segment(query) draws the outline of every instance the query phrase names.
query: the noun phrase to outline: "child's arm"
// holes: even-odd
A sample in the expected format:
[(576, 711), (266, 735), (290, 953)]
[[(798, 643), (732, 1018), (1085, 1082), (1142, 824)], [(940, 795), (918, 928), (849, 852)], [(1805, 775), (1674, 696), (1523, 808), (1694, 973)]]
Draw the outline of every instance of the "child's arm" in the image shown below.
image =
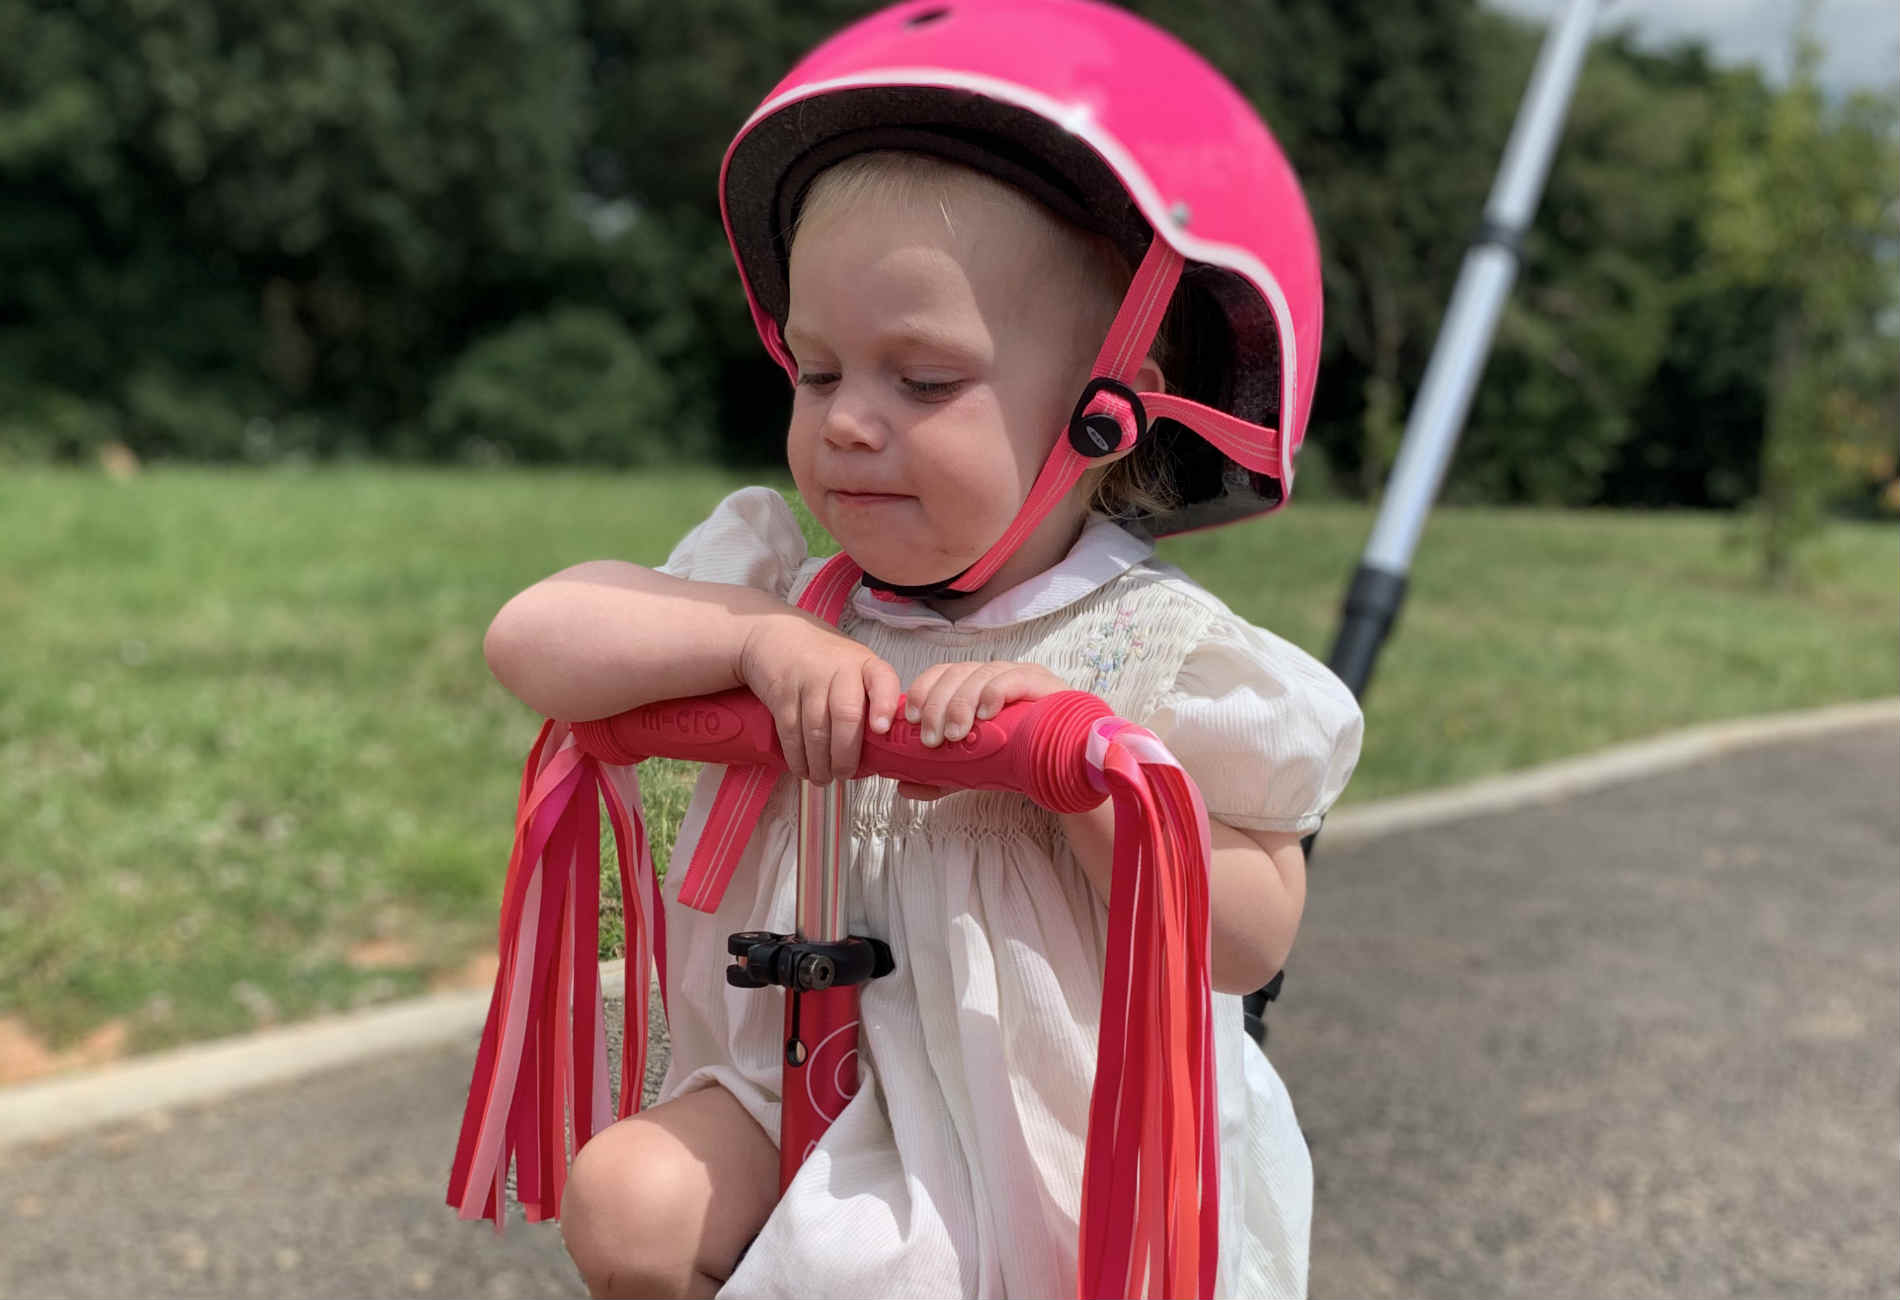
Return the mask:
[(901, 689), (893, 669), (863, 646), (766, 591), (736, 585), (687, 581), (631, 564), (597, 560), (561, 571), (517, 594), (495, 616), (484, 641), (485, 658), (498, 680), (537, 713), (564, 720), (599, 719), (649, 702), (745, 686), (772, 710), (792, 776), (823, 782), (856, 770), (864, 725), (880, 733), (887, 730)]
[[(1211, 982), (1215, 991), (1245, 993), (1263, 986), (1286, 963), (1302, 916), (1306, 890), (1305, 859), (1297, 833), (1241, 830), (1210, 819), (1212, 855), (1210, 864)], [(936, 664), (917, 676), (907, 697), (907, 717), (920, 726), (926, 746), (962, 738), (975, 718), (989, 718), (1007, 702), (1039, 698), (1071, 688), (1040, 665), (1000, 662)], [(1089, 812), (1060, 817), (1069, 843), (1098, 896), (1109, 899), (1112, 871), (1114, 830), (1112, 805), (1106, 802)], [(935, 798), (941, 791), (901, 783), (899, 793), (912, 798)]]
[[(1210, 818), (1212, 853), (1210, 864), (1210, 966), (1212, 987), (1218, 992), (1249, 993), (1262, 986), (1286, 964), (1303, 912), (1306, 888), (1305, 860), (1298, 833), (1242, 830)], [(1090, 812), (1060, 818), (1074, 853), (1096, 891), (1105, 900), (1109, 895), (1113, 853), (1113, 808), (1106, 804)]]

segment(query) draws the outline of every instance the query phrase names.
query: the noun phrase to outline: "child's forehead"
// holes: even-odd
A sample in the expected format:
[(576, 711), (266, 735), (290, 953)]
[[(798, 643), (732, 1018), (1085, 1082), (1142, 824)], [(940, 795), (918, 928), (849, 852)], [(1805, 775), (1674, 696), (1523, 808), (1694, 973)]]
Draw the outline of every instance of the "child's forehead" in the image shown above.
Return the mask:
[(935, 302), (973, 292), (995, 304), (1015, 297), (1037, 284), (1036, 272), (1062, 255), (1047, 232), (1023, 214), (994, 204), (938, 202), (936, 197), (914, 194), (852, 204), (821, 213), (805, 223), (792, 249), (791, 299), (796, 312), (801, 287), (808, 292), (822, 284), (851, 286), (851, 292), (868, 292), (872, 285), (911, 287), (917, 296)]
[(984, 256), (1029, 244), (1044, 245), (1061, 235), (1055, 219), (1030, 197), (1004, 183), (960, 167), (945, 167), (942, 171), (919, 177), (862, 176), (836, 190), (816, 184), (801, 214), (800, 231), (818, 224), (871, 244), (906, 235), (938, 235), (947, 249), (961, 256)]
[(873, 269), (894, 273), (932, 291), (918, 295), (934, 301), (973, 294), (985, 310), (1015, 317), (1027, 307), (1044, 327), (1064, 328), (1069, 316), (1105, 327), (1119, 298), (1118, 268), (1108, 265), (1096, 240), (1066, 223), (1025, 192), (975, 169), (923, 155), (882, 152), (850, 158), (819, 175), (804, 197), (791, 246), (790, 305), (792, 315), (801, 315), (800, 289), (832, 299), (843, 282), (869, 290), (862, 277)]
[(1012, 313), (1011, 305), (1019, 292), (1025, 267), (1002, 262), (997, 240), (960, 241), (928, 213), (912, 213), (906, 221), (878, 221), (870, 214), (856, 211), (809, 225), (794, 248), (785, 339), (794, 348), (837, 330), (872, 330), (889, 343), (895, 334), (920, 336), (983, 333), (985, 320)]

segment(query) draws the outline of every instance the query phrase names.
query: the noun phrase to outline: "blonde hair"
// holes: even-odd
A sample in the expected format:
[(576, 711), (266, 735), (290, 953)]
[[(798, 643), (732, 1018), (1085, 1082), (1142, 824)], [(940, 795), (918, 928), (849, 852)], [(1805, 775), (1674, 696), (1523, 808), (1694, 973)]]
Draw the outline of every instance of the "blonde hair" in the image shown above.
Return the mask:
[[(1007, 204), (1031, 216), (1065, 255), (1054, 260), (1055, 267), (1071, 279), (1082, 307), (1076, 314), (1076, 347), (1091, 360), (1107, 333), (1134, 273), (1126, 257), (1111, 239), (1064, 220), (1028, 194), (977, 169), (933, 155), (909, 151), (879, 150), (852, 155), (818, 173), (802, 198), (786, 241), (789, 248), (806, 222), (841, 211), (876, 205), (932, 203), (942, 215), (946, 230), (955, 233), (957, 203), (972, 200)], [(1168, 455), (1152, 429), (1133, 453), (1083, 475), (1090, 509), (1121, 520), (1167, 513), (1180, 502)], [(1165, 324), (1149, 354), (1165, 372), (1171, 361)]]

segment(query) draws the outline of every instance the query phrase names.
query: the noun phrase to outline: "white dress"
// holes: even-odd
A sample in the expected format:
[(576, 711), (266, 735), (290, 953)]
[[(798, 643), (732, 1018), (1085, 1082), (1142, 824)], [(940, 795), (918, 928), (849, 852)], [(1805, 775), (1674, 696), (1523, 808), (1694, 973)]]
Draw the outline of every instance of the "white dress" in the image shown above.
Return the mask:
[[(861, 1088), (818, 1145), (721, 1292), (722, 1296), (1073, 1296), (1081, 1183), (1103, 971), (1107, 911), (1071, 854), (1054, 818), (1014, 793), (965, 792), (925, 804), (895, 797), (893, 781), (869, 780), (854, 786), (846, 890), (849, 931), (887, 941), (897, 969), (861, 989)], [(840, 628), (889, 662), (906, 685), (935, 661), (1035, 661), (1155, 732), (1196, 779), (1212, 816), (1235, 827), (1303, 832), (1316, 828), (1357, 762), (1362, 720), (1352, 696), (1326, 668), (1294, 645), (1243, 622), (1179, 571), (1152, 560), (1152, 543), (1096, 518), (1064, 561), (954, 623), (926, 608), (855, 593)], [(671, 1061), (661, 1100), (715, 1083), (727, 1088), (771, 1135), (778, 1132), (783, 995), (727, 986), (725, 935), (741, 929), (792, 929), (794, 829), (790, 783), (781, 781), (715, 915), (680, 907), (676, 893), (722, 768), (703, 773), (674, 850), (667, 888)], [(1221, 1145), (1219, 1295), (1253, 1297), (1305, 1294), (1312, 1192), (1309, 1156), (1282, 1080), (1244, 1032), (1238, 996), (1214, 997)], [(767, 488), (737, 491), (675, 549), (664, 571), (689, 579), (744, 584), (793, 598), (818, 568), (784, 499)]]

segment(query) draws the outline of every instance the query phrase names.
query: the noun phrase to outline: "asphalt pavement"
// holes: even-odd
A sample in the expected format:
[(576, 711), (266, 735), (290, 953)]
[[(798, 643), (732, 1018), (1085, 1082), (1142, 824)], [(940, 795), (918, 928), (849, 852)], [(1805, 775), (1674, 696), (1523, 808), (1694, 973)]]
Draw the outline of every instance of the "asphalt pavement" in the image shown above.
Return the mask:
[[(1777, 744), (1534, 806), (1319, 845), (1306, 921), (1284, 1000), (1270, 1010), (1270, 1052), (1289, 1085), (1313, 1151), (1317, 1182), (1311, 1287), (1314, 1297), (1900, 1296), (1900, 724), (1883, 723)], [(513, 1222), (504, 1236), (457, 1220), (441, 1198), (474, 1043), (398, 1052), (294, 1081), (0, 1152), (0, 1297), (580, 1296), (555, 1228)]]

